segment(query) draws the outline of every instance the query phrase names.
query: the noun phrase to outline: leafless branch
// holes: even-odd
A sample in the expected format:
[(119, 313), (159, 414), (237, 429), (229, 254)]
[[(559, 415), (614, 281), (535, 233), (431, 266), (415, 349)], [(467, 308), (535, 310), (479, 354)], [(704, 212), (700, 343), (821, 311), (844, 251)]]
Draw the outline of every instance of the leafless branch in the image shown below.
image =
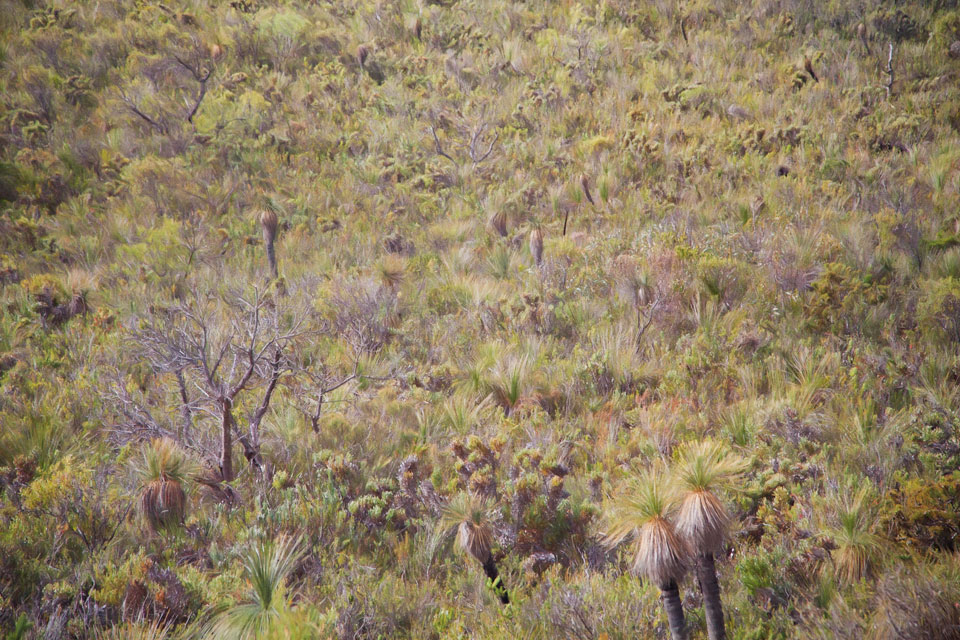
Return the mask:
[(315, 433), (319, 433), (319, 421), (325, 395), (334, 391), (340, 388), (358, 377), (357, 374), (359, 363), (358, 361), (355, 366), (352, 374), (344, 378), (337, 383), (329, 387), (322, 387), (318, 394), (315, 412), (311, 418), (311, 422), (312, 428)]
[(431, 125), (429, 129), (433, 137), (435, 144), (436, 153), (441, 156), (446, 158), (455, 164), (459, 169), (459, 163), (443, 149), (441, 143), (434, 127)]
[(499, 138), (499, 132), (495, 132), (494, 136), (489, 145), (486, 151), (481, 154), (476, 150), (476, 145), (483, 132), (486, 128), (486, 123), (483, 123), (475, 129), (470, 142), (468, 152), (475, 166), (487, 159), (492, 153)]
[(216, 213), (216, 215), (222, 215), (226, 210), (227, 205), (243, 182), (234, 180), (226, 194), (218, 200), (195, 193), (181, 185), (175, 185), (178, 191), (201, 202), (208, 209)]
[(646, 331), (652, 323), (655, 318), (656, 311), (664, 299), (659, 292), (651, 304), (645, 310), (641, 304), (637, 304), (637, 325), (638, 331), (636, 339), (636, 353), (640, 352), (642, 344), (642, 339)]
[(113, 425), (111, 429), (121, 442), (137, 441), (165, 437), (174, 439), (183, 447), (196, 453), (205, 459), (211, 459), (207, 451), (197, 445), (193, 439), (191, 433), (187, 433), (180, 437), (170, 429), (160, 423), (146, 407), (144, 402), (134, 398), (127, 388), (121, 372), (116, 370), (114, 383), (106, 389), (105, 395), (114, 407), (123, 420)]
[(168, 130), (167, 126), (163, 123), (151, 117), (142, 111), (125, 93), (121, 91), (120, 96), (121, 100), (125, 103), (127, 107), (131, 112), (139, 117), (160, 133), (167, 134)]
[(273, 361), (271, 365), (272, 369), (269, 382), (262, 399), (254, 414), (250, 422), (250, 430), (253, 436), (255, 442), (259, 443), (259, 427), (262, 420), (266, 414), (269, 408), (272, 396), (282, 373), (281, 358), (281, 350), (279, 346), (275, 348), (275, 353)]
[(192, 415), (191, 404), (188, 397), (187, 389), (182, 367), (175, 372), (182, 404), (181, 409), (183, 417), (183, 424), (182, 429), (177, 440), (181, 440), (185, 437), (189, 437), (190, 431), (192, 427)]
[(207, 82), (212, 73), (212, 69), (203, 70), (198, 63), (193, 65), (189, 64), (178, 56), (173, 56), (179, 64), (190, 72), (193, 77), (200, 85), (200, 89), (193, 106), (189, 112), (187, 117), (187, 121), (193, 124), (193, 119), (204, 97), (207, 90)]

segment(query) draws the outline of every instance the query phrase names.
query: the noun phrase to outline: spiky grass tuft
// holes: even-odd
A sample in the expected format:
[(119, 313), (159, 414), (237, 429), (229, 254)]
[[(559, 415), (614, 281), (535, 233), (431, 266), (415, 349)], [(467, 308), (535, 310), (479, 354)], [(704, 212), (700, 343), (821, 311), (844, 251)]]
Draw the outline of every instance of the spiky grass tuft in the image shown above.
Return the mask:
[(93, 636), (96, 640), (167, 640), (175, 636), (171, 631), (171, 626), (165, 625), (159, 621), (155, 621), (151, 624), (147, 625), (128, 622), (124, 624), (119, 624), (103, 631), (94, 631)]
[(377, 265), (378, 274), (382, 284), (390, 289), (396, 289), (402, 284), (406, 276), (406, 270), (407, 264), (405, 259), (401, 256), (391, 253), (387, 253)]
[(99, 276), (98, 274), (79, 267), (73, 267), (68, 271), (65, 283), (67, 290), (75, 296), (87, 297), (98, 288)]
[(146, 482), (162, 479), (171, 480), (182, 484), (186, 482), (195, 469), (194, 465), (183, 450), (178, 447), (174, 441), (168, 438), (153, 439), (143, 450), (143, 463), (140, 469), (140, 473)]
[(248, 601), (233, 607), (220, 614), (213, 626), (211, 636), (216, 639), (227, 638), (244, 640), (257, 638), (272, 637), (284, 628), (285, 620), (289, 617), (291, 606), (289, 601), (286, 582), (302, 553), (299, 539), (282, 535), (278, 540), (264, 540), (253, 545), (245, 556), (245, 575), (251, 586)]
[(530, 383), (530, 362), (527, 356), (505, 357), (500, 359), (490, 368), (489, 373), (483, 381), (483, 385), (497, 404), (503, 408), (505, 413), (509, 415), (518, 405), (523, 397)]
[(869, 507), (869, 501), (873, 494), (871, 487), (863, 487), (851, 497), (842, 497), (836, 515), (837, 524), (830, 531), (837, 547), (833, 550), (832, 555), (837, 575), (840, 580), (847, 583), (854, 583), (871, 576), (874, 570), (876, 561), (881, 551), (881, 538), (874, 533), (874, 522)]

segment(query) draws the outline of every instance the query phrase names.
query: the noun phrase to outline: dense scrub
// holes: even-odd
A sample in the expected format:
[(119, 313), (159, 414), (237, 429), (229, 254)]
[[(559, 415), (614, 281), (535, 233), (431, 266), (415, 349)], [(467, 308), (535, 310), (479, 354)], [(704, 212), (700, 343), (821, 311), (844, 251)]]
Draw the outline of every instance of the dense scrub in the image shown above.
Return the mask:
[[(955, 2), (657, 1), (454, 1), (102, 0), (91, 2), (7, 0), (0, 5), (0, 630), (8, 637), (636, 638), (668, 635), (661, 594), (678, 588), (690, 635), (707, 638), (707, 617), (695, 574), (678, 565), (660, 583), (630, 573), (652, 570), (619, 541), (651, 529), (624, 525), (615, 505), (653, 474), (679, 469), (695, 442), (723, 448), (733, 474), (709, 496), (719, 524), (708, 548), (687, 551), (714, 563), (729, 638), (945, 638), (958, 636), (960, 586), (960, 11)], [(666, 528), (669, 501), (642, 515)]]

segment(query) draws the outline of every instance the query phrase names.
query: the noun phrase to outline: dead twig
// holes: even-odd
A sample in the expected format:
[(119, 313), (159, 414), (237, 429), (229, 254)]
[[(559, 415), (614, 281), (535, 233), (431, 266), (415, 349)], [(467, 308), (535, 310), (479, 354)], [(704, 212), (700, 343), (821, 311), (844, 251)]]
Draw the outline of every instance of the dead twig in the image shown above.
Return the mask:
[(359, 363), (356, 363), (353, 373), (331, 386), (322, 388), (318, 393), (316, 410), (311, 419), (312, 428), (315, 433), (319, 433), (319, 422), (325, 395), (334, 391), (342, 387), (358, 377), (357, 371)]
[(177, 62), (183, 67), (189, 71), (194, 78), (200, 85), (200, 89), (192, 109), (188, 112), (187, 121), (193, 125), (193, 119), (199, 108), (205, 96), (207, 89), (207, 82), (212, 73), (212, 68), (203, 73), (199, 65), (191, 65), (187, 63), (178, 56), (174, 56)]
[(452, 162), (459, 168), (459, 164), (456, 159), (455, 159), (446, 152), (444, 150), (439, 139), (434, 126), (430, 125), (430, 131), (433, 137), (435, 144), (436, 153), (441, 156), (446, 158)]
[(169, 132), (166, 124), (151, 117), (142, 111), (122, 90), (120, 93), (120, 98), (131, 112), (143, 120), (160, 133), (165, 135)]
[[(479, 123), (470, 130), (465, 126), (457, 127), (458, 133), (465, 139), (469, 134), (469, 140), (465, 142), (461, 141), (458, 145), (464, 149), (475, 167), (489, 158), (493, 153), (499, 140), (499, 132), (495, 131), (489, 143), (485, 149), (481, 148), (485, 134), (489, 126), (481, 114)], [(461, 162), (445, 151), (437, 133), (435, 126), (430, 125), (429, 129), (434, 141), (436, 153), (454, 163), (459, 169)]]
[(356, 362), (352, 373), (331, 384), (327, 385), (327, 378), (326, 374), (318, 375), (307, 372), (307, 376), (312, 378), (314, 384), (320, 384), (320, 389), (317, 395), (315, 410), (308, 414), (306, 410), (300, 408), (300, 411), (309, 416), (312, 428), (315, 433), (319, 433), (319, 422), (326, 395), (331, 393), (355, 380), (378, 381), (395, 380), (396, 376), (371, 376), (358, 373), (359, 361)]
[(496, 132), (487, 149), (484, 153), (478, 155), (476, 145), (487, 126), (486, 122), (481, 124), (475, 128), (468, 146), (468, 153), (475, 166), (485, 160), (490, 156), (499, 137), (499, 133)]
[(658, 295), (656, 299), (651, 304), (645, 312), (640, 305), (637, 305), (637, 323), (638, 331), (636, 339), (636, 353), (639, 354), (642, 344), (642, 339), (646, 331), (652, 323), (655, 317), (655, 313), (664, 298)]

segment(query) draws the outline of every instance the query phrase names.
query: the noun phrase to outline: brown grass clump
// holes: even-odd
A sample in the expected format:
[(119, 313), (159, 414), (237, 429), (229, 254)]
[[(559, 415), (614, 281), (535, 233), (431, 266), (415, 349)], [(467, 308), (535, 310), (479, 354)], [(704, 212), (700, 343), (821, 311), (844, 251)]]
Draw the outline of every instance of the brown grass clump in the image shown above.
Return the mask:
[(356, 56), (358, 62), (361, 67), (365, 64), (370, 52), (368, 45), (362, 45), (358, 47)]

